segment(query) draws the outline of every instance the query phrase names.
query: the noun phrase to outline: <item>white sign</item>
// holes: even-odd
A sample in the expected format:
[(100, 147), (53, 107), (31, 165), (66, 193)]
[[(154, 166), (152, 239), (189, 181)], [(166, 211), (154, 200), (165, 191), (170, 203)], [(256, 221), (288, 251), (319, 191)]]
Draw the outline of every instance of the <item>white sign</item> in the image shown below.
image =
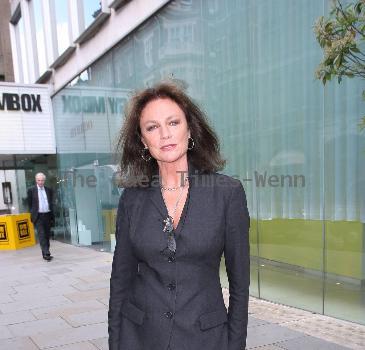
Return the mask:
[(65, 88), (52, 99), (55, 117), (55, 122), (57, 133), (57, 147), (58, 153), (112, 153), (114, 144), (122, 125), (122, 119), (124, 106), (131, 91), (117, 88), (105, 88), (78, 86)]
[(0, 82), (0, 154), (55, 154), (56, 150), (54, 126), (51, 100), (50, 95), (50, 86), (39, 84), (26, 85)]

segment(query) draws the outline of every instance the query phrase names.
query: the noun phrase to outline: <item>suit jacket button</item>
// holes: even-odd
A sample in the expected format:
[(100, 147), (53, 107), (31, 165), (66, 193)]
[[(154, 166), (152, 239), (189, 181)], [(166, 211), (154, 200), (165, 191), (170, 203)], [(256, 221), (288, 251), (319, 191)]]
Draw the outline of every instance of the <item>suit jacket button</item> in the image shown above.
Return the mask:
[(165, 316), (169, 319), (171, 319), (173, 317), (173, 313), (169, 311), (165, 313)]
[(170, 291), (173, 291), (176, 287), (175, 283), (174, 282), (170, 282), (172, 283), (168, 284), (168, 286), (167, 286)]

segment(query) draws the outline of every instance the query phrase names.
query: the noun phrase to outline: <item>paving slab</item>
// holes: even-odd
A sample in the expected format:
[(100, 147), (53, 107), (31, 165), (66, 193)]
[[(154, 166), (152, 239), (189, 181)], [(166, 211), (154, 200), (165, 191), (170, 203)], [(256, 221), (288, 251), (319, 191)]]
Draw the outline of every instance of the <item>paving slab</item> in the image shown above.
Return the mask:
[(305, 334), (338, 344), (339, 345), (353, 349), (365, 350), (365, 328), (364, 326), (322, 315), (311, 315), (306, 318), (298, 321), (292, 321), (285, 323), (285, 326), (291, 329), (300, 329)]
[(280, 342), (291, 339), (295, 339), (303, 336), (303, 334), (297, 331), (294, 331), (285, 327), (275, 324), (271, 324), (266, 324), (254, 327), (250, 327), (247, 340), (247, 347), (256, 347)]
[(342, 350), (349, 350), (350, 348), (339, 345), (317, 338), (309, 336), (304, 336), (299, 338), (287, 340), (278, 344), (279, 346), (286, 350)]
[(30, 300), (34, 300), (38, 298), (42, 299), (42, 298), (46, 297), (62, 295), (69, 293), (73, 293), (77, 291), (73, 286), (47, 282), (48, 283), (39, 283), (32, 285), (24, 285), (13, 287), (16, 289), (17, 293), (10, 296), (15, 300), (12, 301)]
[(109, 288), (105, 288), (101, 289), (93, 290), (82, 291), (71, 293), (64, 294), (64, 296), (73, 302), (75, 302), (87, 300), (95, 300), (98, 298), (102, 298), (109, 294)]
[(107, 307), (109, 306), (109, 296), (108, 296), (104, 298), (98, 298), (97, 300), (101, 302), (102, 303)]
[[(0, 296), (7, 295), (10, 295), (15, 293), (15, 292), (14, 288), (10, 286), (6, 286), (2, 283), (0, 287)], [(2, 301), (1, 296), (0, 298), (0, 302)], [(1, 277), (1, 272), (0, 275)]]
[(61, 295), (62, 296), (55, 296), (42, 298), (38, 298), (34, 300), (25, 300), (14, 302), (4, 304), (0, 304), (0, 311), (3, 313), (8, 313), (16, 311), (29, 310), (41, 307), (49, 306), (62, 305), (71, 303), (71, 301), (65, 297)]
[(85, 275), (80, 276), (79, 279), (84, 282), (87, 283), (94, 283), (107, 281), (110, 277), (110, 274), (103, 273), (99, 272), (96, 272), (96, 273)]
[(23, 273), (13, 277), (15, 278), (16, 276), (16, 281), (18, 285), (33, 285), (39, 283), (45, 283), (49, 282), (49, 280), (48, 276), (41, 276), (43, 277), (37, 276), (33, 276), (28, 272), (23, 272)]
[[(55, 241), (51, 241), (52, 254), (56, 257), (50, 262), (46, 262), (41, 258), (38, 246), (15, 251), (2, 252), (0, 256), (0, 350), (96, 350), (108, 350), (107, 313), (109, 298), (109, 283), (112, 258), (112, 254), (74, 246)], [(259, 299), (250, 296), (247, 349), (264, 350), (325, 350), (329, 349), (338, 350), (349, 349), (364, 350), (365, 338), (365, 326)], [(225, 306), (229, 304), (229, 290), (223, 287)]]
[(29, 337), (16, 337), (18, 338), (0, 339), (0, 350), (39, 350), (39, 349)]
[(6, 304), (12, 302), (16, 301), (15, 300), (13, 297), (14, 293), (10, 294), (0, 294), (0, 304)]
[(63, 330), (66, 334), (71, 327), (66, 321), (60, 318), (53, 318), (55, 319), (38, 320), (26, 322), (10, 325), (8, 327), (11, 333), (15, 336), (29, 336), (39, 334), (47, 334), (59, 330)]
[(100, 338), (107, 336), (107, 323), (101, 323), (97, 324), (74, 328), (70, 329), (66, 332), (63, 330), (36, 335), (31, 337), (34, 342), (40, 349), (44, 349), (48, 347), (53, 347), (73, 344), (74, 343), (87, 341)]
[(108, 311), (106, 308), (104, 309), (80, 313), (69, 315), (63, 317), (71, 326), (76, 327), (98, 323), (105, 322), (106, 319), (107, 321), (108, 315)]
[(36, 319), (33, 314), (30, 311), (26, 310), (24, 311), (12, 312), (4, 314), (0, 314), (0, 325), (8, 325), (20, 323), (34, 320)]
[(271, 323), (264, 320), (251, 316), (248, 319), (248, 327), (254, 327), (267, 324), (269, 324)]
[(90, 341), (100, 350), (109, 350), (108, 338), (106, 337), (102, 338), (93, 340)]
[(85, 301), (81, 301), (76, 303), (68, 303), (70, 304), (60, 306), (44, 307), (31, 310), (31, 313), (38, 319), (43, 319), (69, 316), (67, 315), (79, 314), (96, 310), (106, 309), (106, 306), (98, 300), (89, 300)]
[(13, 336), (8, 327), (9, 326), (0, 326), (0, 339), (5, 339), (13, 337)]
[(98, 348), (96, 346), (89, 342), (79, 342), (77, 343), (71, 344), (63, 346), (57, 347), (48, 348), (48, 349), (57, 350), (98, 350)]
[(74, 288), (80, 291), (85, 291), (101, 289), (109, 288), (110, 284), (109, 280), (108, 282), (106, 275), (103, 280), (95, 282), (81, 282), (73, 285)]

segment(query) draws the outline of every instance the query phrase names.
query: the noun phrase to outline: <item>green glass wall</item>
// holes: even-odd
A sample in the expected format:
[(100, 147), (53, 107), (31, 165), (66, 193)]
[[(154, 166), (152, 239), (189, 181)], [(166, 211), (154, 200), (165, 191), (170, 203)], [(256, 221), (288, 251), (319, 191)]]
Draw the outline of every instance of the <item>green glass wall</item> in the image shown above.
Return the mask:
[[(346, 80), (340, 85), (333, 82), (324, 87), (314, 77), (314, 71), (321, 58), (321, 52), (313, 34), (313, 25), (317, 17), (329, 13), (330, 0), (205, 0), (181, 1), (171, 2), (85, 71), (53, 98), (57, 142), (60, 195), (63, 201), (65, 228), (72, 243), (91, 245), (112, 251), (115, 210), (120, 192), (115, 183), (116, 163), (112, 153), (116, 137), (122, 123), (122, 108), (132, 91), (168, 77), (183, 80), (189, 92), (205, 109), (222, 142), (222, 150), (228, 162), (224, 172), (241, 180), (246, 190), (252, 222), (250, 233), (251, 247), (251, 294), (269, 300), (365, 324), (365, 179), (365, 135), (357, 129), (358, 120), (364, 114), (365, 106), (361, 99), (361, 81)], [(228, 287), (222, 260), (222, 285)]]

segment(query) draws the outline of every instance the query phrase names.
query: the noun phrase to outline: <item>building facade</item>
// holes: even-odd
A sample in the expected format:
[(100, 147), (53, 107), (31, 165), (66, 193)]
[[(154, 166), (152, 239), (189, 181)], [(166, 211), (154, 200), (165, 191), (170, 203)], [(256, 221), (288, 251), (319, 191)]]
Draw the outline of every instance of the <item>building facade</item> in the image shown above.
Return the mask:
[[(220, 138), (227, 163), (224, 173), (240, 179), (245, 187), (252, 223), (250, 231), (251, 253), (251, 294), (261, 298), (365, 324), (365, 135), (359, 131), (357, 123), (365, 110), (361, 97), (362, 90), (361, 81), (348, 80), (339, 85), (330, 83), (324, 88), (314, 77), (314, 71), (321, 58), (321, 52), (313, 34), (313, 25), (318, 16), (329, 14), (331, 0), (195, 0), (67, 1), (15, 0), (11, 2), (12, 15), (10, 23), (16, 82), (21, 83), (45, 83), (51, 85), (56, 147), (56, 155), (34, 154), (27, 158), (20, 156), (10, 165), (23, 174), (26, 187), (37, 171), (44, 170), (57, 193), (56, 238), (70, 243), (94, 246), (104, 250), (113, 250), (116, 208), (121, 191), (117, 184), (117, 156), (114, 152), (116, 139), (123, 121), (123, 108), (132, 91), (166, 78), (173, 78), (184, 82), (188, 91), (204, 108)], [(222, 260), (222, 285), (228, 286)]]
[(1, 1), (0, 26), (0, 81), (12, 82), (14, 81), (13, 66), (12, 60), (11, 47), (9, 27), (10, 9), (10, 5), (9, 1), (3, 0)]

